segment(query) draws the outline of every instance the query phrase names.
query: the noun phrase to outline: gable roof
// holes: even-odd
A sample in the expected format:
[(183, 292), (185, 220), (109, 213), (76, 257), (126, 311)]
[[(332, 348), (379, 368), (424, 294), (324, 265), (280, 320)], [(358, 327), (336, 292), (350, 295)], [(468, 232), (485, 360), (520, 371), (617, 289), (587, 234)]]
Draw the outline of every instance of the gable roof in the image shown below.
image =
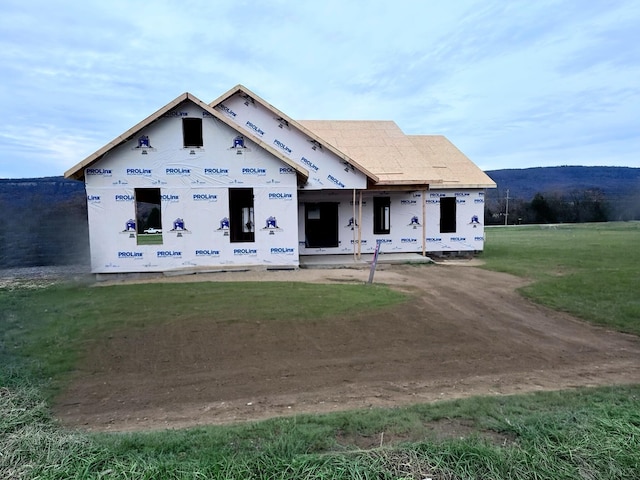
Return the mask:
[[(235, 95), (240, 94), (249, 98), (252, 102), (256, 102), (269, 110), (277, 117), (283, 119), (289, 124), (313, 140), (319, 143), (341, 159), (350, 164), (356, 169), (371, 179), (376, 184), (379, 180), (377, 175), (351, 157), (343, 151), (337, 148), (304, 126), (261, 98), (243, 85), (239, 84), (234, 87), (209, 104), (211, 107), (215, 108), (226, 100)], [(252, 141), (253, 141), (264, 147), (269, 147), (260, 138), (250, 133)], [(224, 116), (220, 119), (231, 126), (236, 126), (233, 122), (227, 119)]]
[(64, 177), (79, 180), (84, 179), (84, 170), (102, 158), (113, 149), (135, 137), (143, 129), (153, 123), (184, 102), (189, 100), (242, 135), (250, 137), (252, 141), (294, 169), (305, 181), (309, 176), (308, 170), (296, 163), (250, 132), (242, 129), (219, 111), (216, 107), (234, 95), (240, 94), (261, 105), (334, 154), (367, 176), (371, 184), (379, 187), (408, 186), (430, 186), (434, 188), (495, 188), (497, 184), (442, 135), (405, 135), (394, 121), (345, 121), (315, 120), (295, 121), (239, 83), (208, 105), (188, 92), (179, 96), (65, 172)]
[(88, 167), (104, 156), (109, 151), (134, 137), (138, 132), (155, 121), (163, 115), (188, 99), (192, 98), (196, 101), (195, 97), (191, 97), (189, 93), (184, 93), (134, 126), (77, 164), (72, 167), (64, 173), (64, 178), (70, 178), (81, 181), (84, 177), (84, 169)]
[[(176, 98), (104, 146), (68, 170), (64, 174), (65, 178), (80, 180), (84, 179), (84, 170), (102, 158), (113, 149), (135, 137), (141, 130), (163, 117), (167, 113), (186, 101), (190, 101), (209, 113), (218, 120), (228, 125), (240, 134), (245, 135), (245, 132), (240, 130), (238, 126), (227, 121), (218, 111), (188, 92), (186, 92)], [(306, 180), (308, 177), (309, 173), (306, 169), (292, 161), (268, 145), (260, 145), (273, 155), (281, 160), (291, 167), (295, 169), (298, 175), (302, 176)]]
[(392, 121), (327, 121), (309, 120), (300, 123), (377, 175), (379, 179), (378, 185), (429, 185), (435, 188), (455, 187), (462, 188), (495, 188), (495, 183), (459, 150), (443, 136), (408, 136)]

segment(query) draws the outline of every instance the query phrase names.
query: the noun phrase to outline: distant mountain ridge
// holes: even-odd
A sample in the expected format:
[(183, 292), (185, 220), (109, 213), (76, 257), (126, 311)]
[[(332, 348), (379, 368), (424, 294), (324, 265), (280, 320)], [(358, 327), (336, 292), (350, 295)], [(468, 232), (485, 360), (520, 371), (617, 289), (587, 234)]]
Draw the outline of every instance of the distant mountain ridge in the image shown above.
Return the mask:
[[(571, 190), (583, 190), (600, 189), (608, 196), (614, 197), (640, 192), (640, 168), (627, 167), (579, 166), (558, 166), (556, 167), (538, 167), (519, 169), (501, 169), (484, 171), (497, 183), (497, 189), (491, 189), (486, 193), (497, 192), (502, 197), (508, 188), (510, 197), (530, 200), (538, 193), (565, 192)], [(68, 180), (63, 177), (43, 177), (41, 178), (0, 179), (0, 199), (8, 199), (13, 197), (11, 202), (25, 200), (24, 194), (35, 194), (62, 198), (84, 193), (84, 184), (78, 181)]]
[(625, 167), (581, 166), (559, 166), (557, 167), (540, 167), (521, 169), (505, 169), (484, 171), (498, 184), (496, 192), (499, 196), (504, 197), (508, 188), (510, 197), (530, 201), (538, 193), (548, 194), (568, 192), (574, 190), (591, 190), (600, 189), (610, 200), (622, 196), (628, 196), (640, 192), (640, 168)]
[[(496, 182), (498, 188), (487, 190), (485, 198), (485, 218), (488, 223), (502, 223), (507, 206), (507, 196), (510, 216), (514, 223), (540, 223), (598, 221), (617, 221), (640, 220), (640, 168), (624, 167), (615, 167), (559, 166), (516, 169), (490, 170), (485, 172)], [(541, 215), (541, 209), (547, 208), (555, 212), (547, 216)]]

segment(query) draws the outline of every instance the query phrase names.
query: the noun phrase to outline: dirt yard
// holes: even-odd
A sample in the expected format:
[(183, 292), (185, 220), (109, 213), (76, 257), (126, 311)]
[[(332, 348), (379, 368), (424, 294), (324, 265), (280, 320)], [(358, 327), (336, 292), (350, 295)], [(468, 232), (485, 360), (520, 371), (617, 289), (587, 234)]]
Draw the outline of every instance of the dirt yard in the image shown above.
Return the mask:
[[(54, 410), (64, 424), (89, 430), (129, 431), (239, 422), (276, 416), (428, 402), (477, 395), (497, 395), (588, 386), (640, 383), (640, 338), (594, 327), (562, 314), (531, 304), (514, 291), (525, 282), (515, 277), (468, 266), (433, 265), (421, 266), (386, 266), (376, 273), (375, 283), (385, 283), (416, 295), (411, 302), (378, 313), (300, 323), (284, 322), (208, 323), (206, 318), (146, 329), (115, 332), (89, 348), (68, 390), (61, 395)], [(162, 282), (256, 280), (262, 281), (347, 282), (366, 282), (370, 271), (363, 269), (302, 269), (297, 271), (216, 273), (144, 280)]]

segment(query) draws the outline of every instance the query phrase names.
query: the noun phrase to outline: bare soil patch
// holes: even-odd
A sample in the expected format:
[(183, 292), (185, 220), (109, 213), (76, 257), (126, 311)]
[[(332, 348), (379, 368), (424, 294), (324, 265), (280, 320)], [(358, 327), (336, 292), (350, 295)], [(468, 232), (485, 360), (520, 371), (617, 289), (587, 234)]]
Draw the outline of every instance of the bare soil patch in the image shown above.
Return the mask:
[[(298, 322), (289, 321), (221, 323), (209, 323), (206, 318), (138, 330), (120, 330), (90, 346), (69, 387), (58, 399), (54, 412), (67, 425), (92, 430), (120, 431), (173, 428), (264, 419), (275, 416), (403, 405), (479, 395), (498, 395), (589, 386), (640, 383), (640, 338), (592, 326), (566, 315), (530, 303), (514, 290), (526, 282), (519, 278), (473, 267), (393, 265), (376, 272), (375, 283), (385, 283), (413, 294), (411, 302), (382, 311), (314, 321)], [(148, 282), (225, 281), (243, 280), (326, 282), (366, 282), (369, 271), (353, 269), (303, 269), (295, 271), (230, 272), (144, 280)]]

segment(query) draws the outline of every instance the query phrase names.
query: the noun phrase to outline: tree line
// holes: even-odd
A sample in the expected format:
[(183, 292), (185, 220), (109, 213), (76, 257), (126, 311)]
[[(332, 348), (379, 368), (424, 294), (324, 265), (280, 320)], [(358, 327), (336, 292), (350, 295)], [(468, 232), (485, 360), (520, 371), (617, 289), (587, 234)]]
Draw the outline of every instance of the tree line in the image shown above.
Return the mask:
[(492, 195), (488, 192), (485, 204), (485, 223), (489, 225), (506, 224), (539, 224), (562, 223), (576, 223), (618, 221), (640, 220), (640, 192), (633, 195), (614, 198), (608, 198), (603, 190), (596, 188), (592, 189), (577, 189), (566, 192), (537, 192), (530, 201), (520, 198), (509, 198), (507, 190), (496, 191)]

